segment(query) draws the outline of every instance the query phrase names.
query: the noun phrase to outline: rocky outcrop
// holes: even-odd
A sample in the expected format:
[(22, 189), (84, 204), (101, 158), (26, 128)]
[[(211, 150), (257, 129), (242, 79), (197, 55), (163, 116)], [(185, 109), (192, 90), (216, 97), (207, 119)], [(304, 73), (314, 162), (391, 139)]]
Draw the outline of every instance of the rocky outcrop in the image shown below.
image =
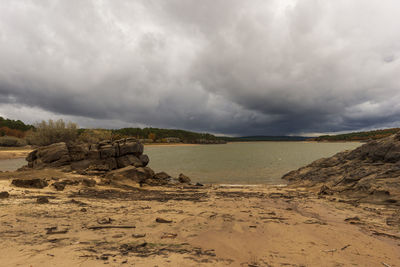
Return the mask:
[[(66, 170), (75, 171), (81, 174), (92, 175), (98, 175), (105, 178), (106, 180), (117, 181), (128, 179), (140, 184), (157, 185), (175, 184), (178, 180), (181, 183), (190, 183), (190, 178), (185, 176), (178, 179), (173, 179), (167, 174), (163, 172), (155, 174), (153, 170), (147, 166), (150, 160), (148, 156), (143, 153), (144, 148), (142, 143), (133, 138), (128, 138), (115, 141), (103, 141), (96, 144), (74, 144), (58, 143), (36, 149), (27, 156), (28, 168), (38, 169), (49, 168), (62, 168)], [(52, 185), (57, 191), (62, 191), (68, 183), (64, 182), (57, 182)], [(90, 187), (97, 185), (94, 180), (87, 179), (82, 182), (87, 186)]]
[(361, 201), (379, 203), (391, 203), (400, 205), (400, 132), (398, 134), (382, 139), (369, 142), (352, 151), (347, 151), (339, 153), (329, 158), (320, 159), (306, 166), (294, 171), (290, 172), (282, 177), (291, 183), (304, 182), (309, 185), (321, 185), (319, 192), (320, 195), (343, 194), (357, 198)]
[(58, 143), (36, 149), (27, 156), (28, 167), (37, 169), (53, 167), (69, 166), (72, 170), (76, 170), (82, 172), (91, 172), (104, 173), (116, 169), (132, 165), (136, 167), (145, 167), (149, 162), (148, 156), (143, 155), (143, 145), (135, 139), (131, 138), (118, 140), (113, 142), (109, 141), (103, 141), (96, 144), (74, 144)]

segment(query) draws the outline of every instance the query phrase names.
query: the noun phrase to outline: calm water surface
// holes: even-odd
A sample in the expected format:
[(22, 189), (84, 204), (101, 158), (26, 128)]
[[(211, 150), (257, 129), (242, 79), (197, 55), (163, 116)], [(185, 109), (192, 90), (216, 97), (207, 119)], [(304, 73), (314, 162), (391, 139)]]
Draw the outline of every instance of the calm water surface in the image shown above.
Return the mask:
[[(173, 176), (178, 176), (180, 172), (188, 175), (194, 182), (209, 183), (259, 184), (261, 183), (272, 184), (278, 184), (286, 182), (280, 179), (285, 173), (308, 164), (317, 159), (331, 156), (338, 152), (358, 147), (362, 143), (335, 143), (291, 142), (253, 142), (249, 143), (232, 143), (221, 145), (168, 146), (145, 146), (145, 153), (149, 155), (150, 159), (150, 166), (155, 172), (164, 171)], [(26, 164), (25, 159), (13, 159), (11, 160), (0, 160), (0, 170), (5, 171), (15, 170)]]
[(180, 172), (188, 175), (194, 182), (209, 183), (261, 184), (259, 183), (274, 184), (285, 183), (280, 178), (286, 173), (290, 171), (306, 165), (319, 158), (332, 156), (338, 152), (358, 147), (362, 143), (325, 143), (303, 142), (250, 142), (245, 143), (231, 143), (223, 145), (172, 146), (145, 146), (145, 153), (149, 155), (150, 159), (150, 167), (156, 171), (164, 171), (173, 176), (178, 176)]
[(28, 162), (24, 159), (26, 158), (21, 158), (17, 159), (14, 159), (0, 160), (0, 171), (12, 171), (16, 170), (24, 165), (28, 164), (26, 163)]

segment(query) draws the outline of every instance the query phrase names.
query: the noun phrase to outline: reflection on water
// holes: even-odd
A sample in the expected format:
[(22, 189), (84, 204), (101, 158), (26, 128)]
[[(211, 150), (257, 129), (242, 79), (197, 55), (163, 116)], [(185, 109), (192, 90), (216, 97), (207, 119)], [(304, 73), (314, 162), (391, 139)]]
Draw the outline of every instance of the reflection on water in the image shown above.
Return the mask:
[(12, 171), (16, 170), (21, 167), (27, 164), (27, 160), (26, 162), (25, 158), (17, 158), (19, 159), (14, 159), (0, 160), (0, 171)]
[(145, 146), (145, 153), (149, 155), (150, 159), (150, 167), (156, 171), (164, 171), (173, 176), (177, 176), (181, 172), (192, 178), (195, 182), (210, 183), (226, 183), (255, 184), (259, 183), (276, 184), (285, 183), (280, 178), (286, 173), (310, 163), (319, 158), (331, 156), (338, 152), (358, 147), (361, 143), (326, 143), (304, 142), (250, 142), (246, 143), (231, 143), (224, 145), (173, 146), (164, 147), (162, 146)]
[[(250, 142), (248, 143), (232, 143), (224, 145), (171, 146), (145, 146), (145, 153), (149, 155), (150, 159), (150, 165), (156, 172), (164, 171), (173, 176), (178, 176), (180, 172), (188, 175), (195, 182), (210, 183), (258, 184), (257, 183), (277, 184), (284, 183), (280, 178), (286, 173), (310, 163), (319, 158), (331, 156), (338, 152), (349, 149), (353, 149), (362, 144), (358, 143), (335, 143), (291, 142)], [(5, 171), (10, 171), (15, 170), (26, 164), (25, 158), (20, 159), (0, 160), (0, 170)]]

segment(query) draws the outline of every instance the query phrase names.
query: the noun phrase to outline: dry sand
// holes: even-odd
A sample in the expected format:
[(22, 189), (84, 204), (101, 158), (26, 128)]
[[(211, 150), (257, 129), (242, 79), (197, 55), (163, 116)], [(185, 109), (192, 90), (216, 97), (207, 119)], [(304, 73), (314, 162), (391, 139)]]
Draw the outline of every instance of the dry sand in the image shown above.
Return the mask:
[[(12, 186), (10, 179), (18, 177), (42, 177), (64, 179), (81, 179), (82, 176), (52, 170), (0, 173), (0, 191), (9, 191), (10, 197), (0, 200), (0, 266), (206, 266), (400, 266), (400, 227), (387, 225), (386, 220), (399, 211), (389, 206), (357, 205), (333, 197), (319, 198), (305, 189), (273, 186), (233, 187), (220, 186), (198, 187), (148, 187), (140, 188), (132, 184), (118, 185), (99, 185), (89, 188), (82, 185), (66, 187), (64, 191), (57, 191), (51, 186), (41, 189), (26, 189)], [(38, 196), (48, 196), (48, 204), (36, 204)], [(157, 217), (171, 222), (167, 223), (157, 222)], [(120, 226), (136, 228), (112, 228)], [(93, 227), (107, 227), (103, 229), (93, 229)]]

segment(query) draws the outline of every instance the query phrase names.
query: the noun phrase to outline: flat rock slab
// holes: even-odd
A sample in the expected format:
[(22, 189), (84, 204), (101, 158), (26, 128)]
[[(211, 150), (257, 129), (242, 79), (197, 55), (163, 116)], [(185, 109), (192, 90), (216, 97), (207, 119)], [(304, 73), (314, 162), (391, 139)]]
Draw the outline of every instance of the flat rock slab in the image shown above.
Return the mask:
[(33, 179), (16, 179), (12, 180), (12, 185), (17, 186), (15, 187), (32, 188), (37, 188), (41, 189), (48, 186), (48, 184), (46, 180), (45, 179), (35, 178)]

